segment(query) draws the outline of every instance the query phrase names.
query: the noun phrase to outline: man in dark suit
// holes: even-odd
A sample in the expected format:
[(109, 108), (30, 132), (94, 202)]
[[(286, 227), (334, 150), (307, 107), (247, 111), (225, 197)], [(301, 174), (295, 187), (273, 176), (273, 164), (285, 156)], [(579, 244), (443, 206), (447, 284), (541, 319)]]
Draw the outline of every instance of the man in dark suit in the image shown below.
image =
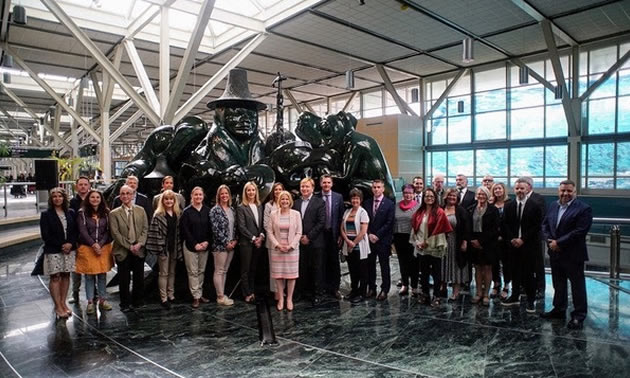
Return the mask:
[(412, 184), (414, 188), (414, 198), (417, 203), (421, 204), (422, 202), (422, 196), (424, 188), (424, 180), (421, 176), (417, 176), (413, 178)]
[(314, 182), (311, 178), (303, 178), (300, 183), (300, 187), (301, 197), (295, 201), (293, 208), (301, 213), (302, 217), (302, 236), (300, 240), (300, 248), (299, 277), (297, 283), (297, 290), (299, 295), (305, 294), (305, 290), (312, 288), (313, 292), (312, 301), (313, 305), (318, 305), (321, 301), (324, 290), (323, 261), (325, 242), (323, 231), (326, 223), (326, 209), (324, 201), (320, 197), (313, 196)]
[(536, 288), (534, 276), (534, 270), (536, 258), (535, 254), (541, 244), (541, 227), (544, 214), (538, 203), (534, 202), (530, 196), (529, 185), (526, 178), (520, 177), (515, 181), (514, 188), (516, 200), (505, 203), (502, 231), (504, 240), (509, 244), (509, 254), (511, 255), (514, 269), (513, 274), (513, 287), (511, 296), (502, 302), (502, 306), (520, 306), (520, 287), (524, 286), (527, 296), (526, 312), (535, 313)]
[(377, 297), (377, 300), (385, 300), (390, 289), (391, 283), (389, 258), (393, 236), (394, 216), (394, 202), (383, 195), (384, 191), (384, 180), (377, 179), (372, 181), (372, 189), (373, 197), (365, 201), (363, 206), (369, 215), (370, 221), (368, 228), (368, 236), (370, 243), (370, 253), (368, 257), (368, 286), (369, 288), (367, 297), (373, 297), (376, 293), (376, 258), (378, 257), (381, 270), (381, 275), (382, 279), (381, 290)]
[[(543, 299), (544, 297), (546, 283), (545, 278), (544, 251), (541, 242), (536, 248), (534, 253), (535, 259), (534, 273), (537, 293), (536, 295), (537, 299)], [(546, 213), (546, 204), (543, 196), (533, 191), (533, 178), (525, 176), (528, 186), (528, 195), (531, 200), (540, 207), (543, 217)]]
[(432, 185), (433, 188), (438, 198), (437, 198), (439, 206), (443, 206), (444, 202), (444, 189), (445, 179), (444, 175), (440, 173), (436, 173), (433, 178)]
[(468, 184), (467, 177), (463, 174), (459, 173), (456, 177), (456, 186), (458, 190), (459, 200), (459, 204), (466, 209), (472, 208), (476, 204), (475, 195), (474, 191), (468, 189), (467, 184)]
[[(138, 185), (138, 177), (131, 175), (126, 178), (125, 184), (134, 190), (134, 196), (132, 200), (132, 204), (145, 208), (144, 209), (150, 224), (153, 214), (153, 210), (151, 202), (145, 195), (137, 191)], [(120, 207), (122, 203), (120, 199), (120, 196), (116, 196), (113, 203), (112, 209)]]
[(342, 195), (336, 192), (332, 191), (333, 180), (330, 175), (325, 174), (320, 177), (321, 194), (318, 196), (324, 200), (326, 219), (324, 230), (325, 247), (324, 252), (325, 287), (336, 299), (341, 299), (341, 295), (339, 291), (341, 275), (340, 274), (339, 249), (340, 226), (344, 208)]
[(592, 224), (592, 210), (590, 206), (576, 198), (575, 183), (570, 180), (563, 180), (559, 186), (559, 201), (552, 203), (543, 222), (542, 230), (547, 243), (550, 260), (554, 290), (553, 309), (540, 315), (546, 319), (565, 319), (568, 302), (567, 279), (570, 280), (574, 310), (571, 314), (571, 319), (566, 326), (571, 329), (581, 329), (587, 313), (587, 301), (584, 271), (584, 264), (588, 259), (586, 243), (586, 237)]
[[(91, 185), (88, 177), (80, 176), (75, 182), (76, 191), (77, 191), (76, 195), (71, 199), (69, 205), (70, 209), (74, 212), (75, 220), (84, 199), (91, 188)], [(71, 276), (72, 280), (72, 297), (69, 301), (69, 303), (73, 303), (80, 304), (79, 293), (81, 285), (82, 276), (80, 273), (72, 272)]]

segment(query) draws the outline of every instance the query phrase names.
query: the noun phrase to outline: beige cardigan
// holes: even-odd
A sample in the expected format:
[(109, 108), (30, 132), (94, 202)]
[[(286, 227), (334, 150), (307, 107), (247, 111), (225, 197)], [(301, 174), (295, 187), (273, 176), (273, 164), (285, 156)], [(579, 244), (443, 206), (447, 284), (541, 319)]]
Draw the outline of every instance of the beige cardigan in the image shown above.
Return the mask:
[[(299, 245), (302, 234), (302, 221), (300, 212), (291, 209), (289, 214), (290, 220), (289, 233), (288, 237), (290, 249), (295, 250), (299, 249)], [(274, 249), (280, 244), (277, 238), (280, 234), (279, 223), (280, 210), (275, 210), (271, 212), (270, 220), (266, 226), (267, 237), (271, 248)]]

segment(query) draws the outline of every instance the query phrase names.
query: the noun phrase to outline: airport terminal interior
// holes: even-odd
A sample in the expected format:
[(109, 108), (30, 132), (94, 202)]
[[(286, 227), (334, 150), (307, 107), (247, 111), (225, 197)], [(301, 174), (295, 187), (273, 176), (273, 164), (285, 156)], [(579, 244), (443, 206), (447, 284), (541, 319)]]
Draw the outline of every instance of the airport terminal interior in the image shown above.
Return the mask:
[[(0, 377), (80, 376), (357, 377), (565, 377), (624, 377), (630, 369), (630, 53), (630, 0), (0, 0), (0, 262)], [(404, 275), (394, 247), (390, 260), (392, 288), (383, 300), (352, 301), (349, 265), (341, 261), (340, 299), (331, 294), (316, 302), (297, 300), (293, 311), (278, 311), (269, 288), (268, 257), (261, 259), (255, 280), (257, 304), (246, 303), (240, 292), (238, 251), (227, 275), (226, 292), (235, 305), (219, 306), (213, 286), (213, 259), (207, 265), (203, 295), (211, 300), (194, 309), (183, 262), (176, 265), (175, 299), (167, 310), (159, 301), (156, 259), (145, 262), (145, 305), (121, 312), (116, 265), (107, 274), (107, 299), (114, 309), (87, 314), (85, 283), (68, 319), (56, 319), (47, 276), (31, 276), (41, 249), (40, 216), (47, 208), (51, 180), (74, 197), (77, 177), (88, 176), (92, 186), (114, 197), (128, 175), (139, 176), (141, 193), (158, 194), (161, 177), (175, 176), (175, 187), (189, 202), (192, 185), (205, 187), (209, 206), (220, 183), (243, 190), (242, 176), (256, 181), (266, 196), (274, 182), (281, 182), (298, 198), (301, 178), (332, 172), (334, 190), (341, 191), (350, 208), (349, 189), (357, 185), (369, 196), (371, 179), (384, 178), (388, 196), (402, 201), (403, 185), (420, 176), (428, 187), (443, 174), (446, 187), (455, 187), (457, 176), (466, 175), (470, 190), (484, 185), (485, 176), (503, 183), (512, 199), (517, 178), (527, 176), (548, 207), (556, 203), (563, 180), (573, 180), (578, 199), (592, 207), (593, 224), (585, 238), (589, 256), (585, 264), (588, 311), (580, 330), (567, 327), (567, 319), (542, 319), (539, 315), (552, 309), (554, 291), (549, 258), (545, 259), (544, 281), (534, 305), (504, 306), (499, 295), (486, 305), (472, 303), (476, 283), (457, 298), (429, 306), (413, 295), (400, 295), (396, 282)], [(224, 127), (225, 108), (243, 103), (255, 106), (254, 121), (242, 121), (255, 130), (246, 137), (259, 142), (251, 153), (215, 144)]]

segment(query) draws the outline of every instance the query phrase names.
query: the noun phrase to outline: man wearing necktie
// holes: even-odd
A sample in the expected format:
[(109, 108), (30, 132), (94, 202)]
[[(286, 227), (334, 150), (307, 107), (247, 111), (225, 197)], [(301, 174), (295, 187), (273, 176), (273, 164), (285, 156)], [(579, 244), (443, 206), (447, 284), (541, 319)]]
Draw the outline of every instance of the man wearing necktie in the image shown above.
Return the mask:
[(444, 202), (444, 198), (443, 197), (444, 193), (444, 189), (445, 179), (444, 175), (440, 173), (436, 173), (433, 178), (432, 185), (437, 197), (437, 199), (439, 206), (443, 206)]
[(341, 295), (339, 291), (341, 275), (339, 258), (340, 232), (341, 219), (344, 211), (343, 199), (342, 195), (332, 190), (333, 184), (333, 180), (330, 175), (325, 174), (320, 177), (320, 182), (321, 192), (319, 196), (323, 199), (326, 207), (326, 221), (324, 231), (325, 246), (324, 253), (324, 277), (325, 287), (328, 292), (337, 299), (341, 299)]
[(324, 290), (323, 260), (325, 244), (325, 240), (323, 234), (326, 224), (326, 209), (324, 201), (320, 198), (313, 195), (314, 185), (314, 181), (308, 177), (301, 180), (300, 185), (301, 196), (294, 203), (293, 209), (300, 212), (302, 216), (302, 236), (300, 240), (299, 275), (296, 286), (298, 296), (304, 295), (308, 291), (312, 291), (312, 304), (317, 305), (321, 303)]
[(417, 203), (421, 204), (422, 202), (422, 195), (424, 188), (424, 180), (421, 176), (418, 176), (414, 177), (412, 182), (414, 189), (414, 199)]
[(520, 306), (520, 287), (524, 286), (527, 296), (527, 303), (526, 310), (529, 314), (535, 312), (536, 285), (534, 275), (534, 270), (536, 258), (535, 254), (542, 242), (541, 235), (541, 230), (543, 215), (541, 207), (530, 198), (527, 178), (519, 177), (515, 182), (514, 189), (516, 196), (516, 200), (507, 202), (504, 207), (503, 230), (503, 237), (509, 244), (513, 269), (513, 277), (512, 294), (501, 304), (505, 306)]
[[(111, 211), (109, 217), (110, 230), (113, 240), (113, 250), (119, 274), (120, 306), (122, 311), (130, 311), (132, 303), (135, 308), (143, 307), (144, 283), (144, 251), (148, 234), (148, 222), (145, 211), (142, 207), (133, 204), (134, 189), (124, 184), (120, 190), (121, 206)], [(129, 289), (132, 271), (133, 273), (133, 286), (132, 297), (130, 298)]]
[(581, 329), (587, 313), (587, 302), (584, 271), (584, 264), (588, 259), (586, 243), (586, 237), (592, 224), (592, 210), (590, 206), (576, 198), (575, 183), (570, 180), (563, 180), (559, 186), (559, 200), (551, 204), (544, 220), (542, 228), (548, 248), (554, 292), (553, 309), (540, 315), (546, 319), (565, 319), (568, 302), (567, 279), (571, 282), (572, 299), (575, 310), (571, 313), (571, 321), (566, 325), (570, 329)]
[(368, 212), (370, 220), (368, 228), (368, 236), (370, 243), (370, 253), (368, 257), (368, 298), (376, 295), (376, 260), (378, 256), (382, 279), (381, 290), (376, 299), (382, 301), (386, 299), (391, 286), (391, 282), (389, 260), (393, 235), (393, 230), (395, 214), (394, 202), (383, 195), (384, 191), (384, 180), (377, 179), (372, 181), (372, 189), (373, 197), (365, 201), (363, 208)]
[(468, 190), (467, 183), (467, 177), (463, 174), (459, 173), (456, 177), (456, 185), (458, 190), (459, 196), (459, 204), (466, 209), (472, 208), (476, 204), (475, 195), (472, 190)]

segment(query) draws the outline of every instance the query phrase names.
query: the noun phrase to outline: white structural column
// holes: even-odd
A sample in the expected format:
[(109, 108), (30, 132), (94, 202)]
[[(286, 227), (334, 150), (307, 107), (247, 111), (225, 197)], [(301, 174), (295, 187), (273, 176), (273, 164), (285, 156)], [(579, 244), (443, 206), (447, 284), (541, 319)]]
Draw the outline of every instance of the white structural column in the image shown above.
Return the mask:
[(145, 112), (149, 120), (156, 125), (160, 125), (161, 121), (159, 116), (143, 98), (139, 95), (128, 81), (91, 40), (63, 10), (54, 0), (40, 0), (51, 12), (73, 35), (80, 44), (90, 52), (92, 56), (98, 63), (115, 81), (125, 93), (135, 102), (137, 106)]
[(177, 76), (175, 80), (165, 112), (163, 120), (167, 124), (174, 124), (177, 122), (174, 118), (175, 114), (185, 87), (200, 44), (207, 25), (214, 7), (215, 0), (204, 0), (198, 17), (190, 38), (187, 48), (181, 61)]
[[(72, 157), (79, 157), (79, 143), (78, 126), (76, 120), (72, 119), (71, 122), (71, 137)], [(87, 83), (82, 79), (73, 97), (73, 107), (76, 113), (80, 114), (81, 106), (83, 100), (83, 96), (84, 88)], [(77, 172), (73, 172), (73, 176), (76, 176)]]
[[(175, 124), (187, 114), (226, 77), (230, 70), (234, 68), (244, 60), (267, 36), (267, 34), (260, 34), (255, 37), (211, 77), (206, 83), (193, 94), (190, 97), (176, 112), (171, 122)], [(170, 105), (174, 99), (172, 92), (169, 104)]]
[(162, 6), (160, 12), (160, 35), (159, 58), (159, 91), (161, 110), (160, 114), (163, 120), (164, 119), (167, 105), (168, 106), (170, 95), (170, 43), (169, 34), (170, 30), (169, 23), (169, 7), (165, 6)]
[(390, 94), (402, 114), (410, 114), (414, 116), (418, 116), (408, 105), (405, 100), (400, 97), (386, 71), (382, 64), (377, 64), (375, 67), (383, 80), (385, 88)]
[[(58, 104), (55, 105), (55, 110), (53, 122), (53, 127), (56, 133), (60, 130), (62, 110), (61, 106)], [(59, 148), (63, 146), (57, 145), (58, 149)], [(66, 140), (67, 144), (70, 140)], [(62, 149), (61, 153), (65, 152)]]
[(87, 122), (68, 105), (60, 95), (55, 92), (53, 88), (37, 75), (19, 56), (15, 51), (5, 44), (5, 48), (13, 57), (15, 62), (24, 69), (34, 81), (66, 111), (72, 117), (92, 135), (96, 140), (100, 142), (100, 138)]
[(153, 110), (158, 114), (160, 114), (160, 105), (150, 80), (134, 44), (132, 40), (126, 38), (124, 45), (137, 77), (140, 82), (146, 97)]

